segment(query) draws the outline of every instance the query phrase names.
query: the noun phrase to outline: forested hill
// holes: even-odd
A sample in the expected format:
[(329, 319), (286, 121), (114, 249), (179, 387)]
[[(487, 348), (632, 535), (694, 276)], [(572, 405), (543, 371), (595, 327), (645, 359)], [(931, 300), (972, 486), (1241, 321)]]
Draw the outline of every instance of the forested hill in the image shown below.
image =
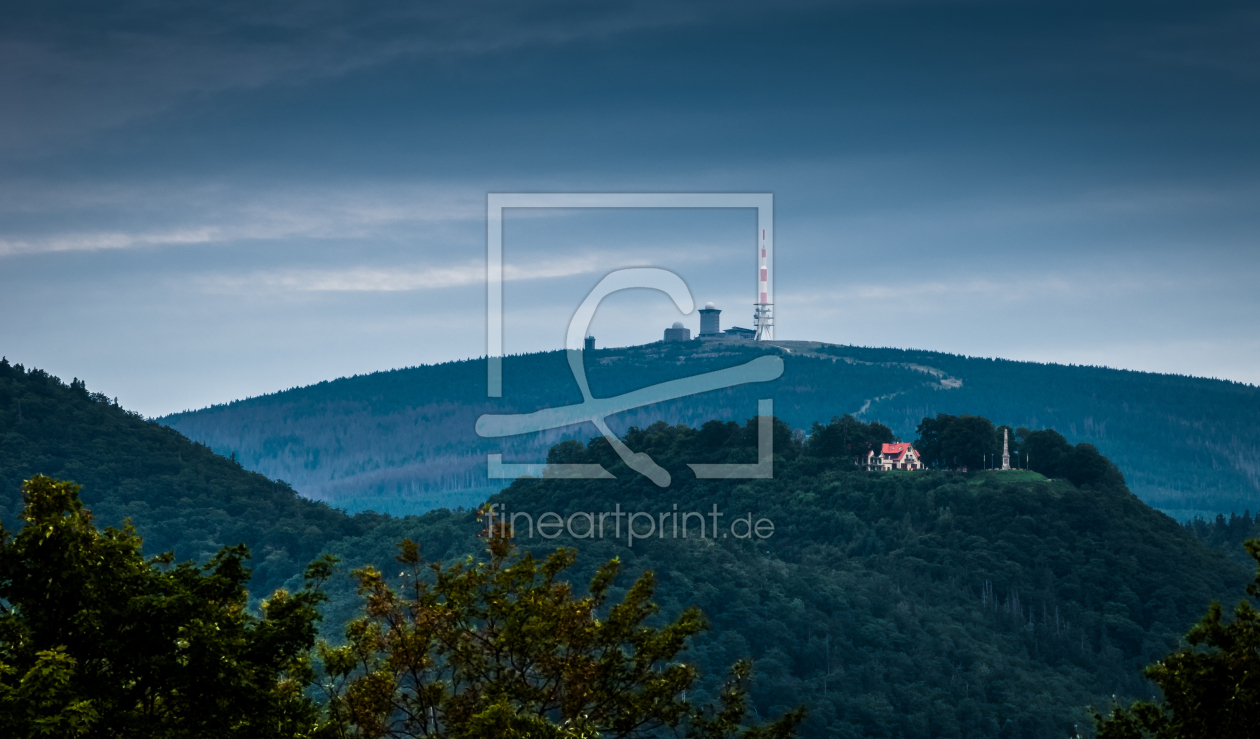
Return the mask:
[[(888, 425), (904, 440), (913, 440), (920, 419), (940, 413), (975, 413), (1013, 427), (1054, 428), (1073, 442), (1089, 441), (1118, 464), (1134, 492), (1145, 501), (1180, 518), (1260, 509), (1260, 391), (1254, 386), (1216, 380), (1097, 368), (974, 358), (935, 352), (828, 345), (811, 342), (690, 342), (595, 350), (585, 360), (595, 397), (606, 397), (667, 380), (740, 364), (768, 351), (783, 355), (787, 369), (778, 381), (738, 387), (629, 411), (609, 420), (617, 433), (658, 420), (694, 425), (710, 418), (741, 419), (755, 412), (757, 398), (774, 397), (776, 415), (798, 429), (847, 413)], [(480, 439), (474, 432), (475, 421), (482, 413), (514, 413), (581, 401), (578, 389), (561, 351), (505, 358), (503, 398), (486, 398), (484, 361), (465, 361), (356, 376), (159, 419), (225, 455), (235, 453), (245, 467), (291, 482), (302, 494), (348, 508), (399, 512), (476, 505), (495, 489), (486, 478), (486, 453), (504, 453), (504, 461), (541, 462), (549, 446), (565, 438), (587, 438), (595, 429), (580, 427), (510, 439)]]
[[(1142, 667), (1166, 654), (1215, 597), (1232, 604), (1241, 596), (1250, 571), (1205, 547), (1183, 527), (1139, 501), (1119, 483), (1074, 485), (1032, 473), (854, 472), (847, 459), (819, 457), (779, 426), (773, 480), (697, 481), (686, 464), (750, 462), (756, 455), (756, 424), (711, 423), (698, 430), (661, 424), (628, 434), (625, 442), (667, 468), (675, 482), (662, 489), (626, 467), (602, 438), (585, 448), (571, 442), (552, 450), (553, 461), (602, 464), (616, 480), (521, 479), (491, 499), (497, 514), (513, 517), (517, 543), (540, 553), (565, 545), (578, 550), (577, 584), (585, 583), (598, 563), (619, 556), (625, 567), (621, 588), (644, 568), (656, 572), (664, 616), (697, 604), (713, 626), (683, 657), (710, 678), (693, 700), (711, 699), (715, 680), (733, 660), (751, 655), (757, 670), (754, 698), (760, 716), (771, 716), (800, 703), (810, 707), (803, 737), (1059, 737), (1090, 733), (1086, 705), (1106, 707), (1112, 698), (1149, 697), (1154, 689), (1140, 677)], [(419, 543), (425, 558), (450, 562), (483, 547), (476, 514), (442, 511), (390, 521), (368, 535), (335, 545), (349, 565), (369, 562), (395, 573), (396, 541), (406, 535)], [(638, 538), (630, 546), (627, 520), (604, 516), (603, 537), (587, 523), (613, 511), (637, 513)], [(332, 602), (334, 620), (344, 619), (359, 603), (345, 583)], [(703, 513), (684, 520), (686, 539), (675, 526), (674, 514)], [(768, 537), (760, 538), (735, 520), (746, 517)], [(562, 526), (543, 529), (537, 523), (562, 521)]]
[(179, 558), (205, 561), (223, 546), (246, 543), (254, 554), (255, 590), (265, 594), (291, 576), (336, 540), (366, 532), (378, 518), (367, 514), (352, 518), (324, 504), (300, 497), (289, 486), (249, 471), (165, 426), (119, 407), (102, 394), (92, 393), (77, 378), (68, 385), (42, 371), (30, 370), (0, 359), (0, 523), (12, 531), (19, 523), (22, 482), (39, 473), (82, 484), (82, 497), (101, 525), (119, 525), (129, 517), (143, 536), (148, 554), (174, 549)]
[[(491, 498), (499, 514), (527, 513), (538, 524), (549, 511), (577, 523), (551, 540), (518, 516), (518, 543), (539, 552), (572, 545), (580, 555), (574, 583), (580, 588), (598, 563), (617, 556), (626, 564), (619, 588), (647, 568), (660, 580), (655, 598), (667, 616), (698, 604), (713, 626), (686, 654), (709, 679), (695, 700), (710, 699), (723, 669), (737, 658), (752, 656), (759, 674), (752, 695), (762, 716), (802, 703), (811, 707), (804, 737), (1060, 737), (1087, 721), (1084, 706), (1151, 694), (1139, 668), (1166, 654), (1214, 598), (1230, 603), (1240, 597), (1249, 572), (1131, 494), (1114, 473), (1073, 483), (1029, 473), (861, 472), (820, 433), (806, 443), (785, 424), (776, 423), (774, 477), (766, 480), (698, 481), (686, 464), (751, 462), (757, 454), (756, 423), (708, 422), (699, 429), (655, 424), (626, 434), (625, 442), (669, 470), (674, 484), (662, 489), (625, 467), (604, 440), (565, 443), (541, 454), (557, 462), (602, 464), (615, 480), (520, 480)], [(237, 465), (174, 431), (126, 411), (84, 387), (0, 361), (0, 520), (14, 528), (20, 481), (38, 473), (76, 480), (99, 523), (110, 524), (131, 516), (150, 555), (172, 548), (179, 557), (204, 561), (220, 546), (244, 542), (254, 550), (254, 595), (299, 582), (304, 563), (323, 551), (345, 560), (330, 587), (325, 633), (331, 637), (361, 605), (346, 571), (366, 563), (396, 573), (396, 544), (406, 536), (420, 543), (424, 557), (450, 562), (482, 551), (477, 513), (445, 510), (403, 518), (343, 514)], [(587, 538), (580, 511), (596, 517), (617, 507), (671, 527), (668, 536)], [(721, 511), (722, 534), (677, 538), (670, 524), (676, 505), (680, 513)], [(752, 523), (773, 522), (773, 534), (760, 539), (731, 524), (746, 515)]]

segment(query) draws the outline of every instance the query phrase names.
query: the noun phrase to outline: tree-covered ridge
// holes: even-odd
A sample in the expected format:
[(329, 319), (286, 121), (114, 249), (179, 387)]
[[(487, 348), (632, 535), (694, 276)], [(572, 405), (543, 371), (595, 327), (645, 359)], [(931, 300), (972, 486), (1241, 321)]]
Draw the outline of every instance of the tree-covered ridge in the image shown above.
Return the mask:
[[(614, 511), (709, 511), (715, 504), (728, 518), (749, 514), (774, 521), (769, 539), (690, 538), (604, 539), (527, 537), (523, 518), (518, 520), (518, 543), (541, 554), (563, 544), (579, 551), (574, 577), (579, 583), (593, 576), (599, 564), (617, 555), (628, 572), (655, 571), (658, 601), (668, 617), (697, 605), (712, 625), (684, 658), (705, 676), (696, 699), (710, 700), (727, 664), (751, 654), (758, 673), (752, 696), (759, 716), (773, 716), (803, 702), (810, 708), (801, 736), (929, 737), (1060, 737), (1091, 724), (1087, 706), (1107, 706), (1111, 697), (1146, 698), (1152, 693), (1140, 670), (1173, 649), (1213, 598), (1234, 598), (1249, 573), (1110, 480), (1079, 485), (1029, 472), (856, 472), (849, 456), (801, 441), (784, 422), (775, 424), (776, 474), (772, 480), (730, 481), (696, 480), (686, 463), (750, 463), (756, 456), (756, 424), (712, 421), (697, 429), (660, 424), (626, 433), (624, 442), (666, 467), (675, 482), (665, 490), (625, 467), (603, 438), (554, 446), (552, 462), (597, 462), (613, 472), (617, 480), (520, 480), (491, 499), (499, 515)], [(367, 536), (335, 545), (339, 555), (384, 566), (392, 562), (392, 539), (404, 533), (417, 541), (428, 559), (451, 559), (477, 545), (475, 515), (436, 511), (421, 517), (388, 522)], [(334, 618), (349, 618), (353, 598), (346, 591), (334, 594)]]
[[(1035, 473), (873, 473), (853, 471), (852, 458), (824, 441), (885, 433), (870, 424), (839, 418), (804, 440), (783, 422), (775, 424), (776, 478), (757, 481), (697, 481), (685, 464), (752, 462), (756, 456), (756, 424), (714, 421), (692, 428), (656, 425), (626, 432), (625, 441), (669, 469), (676, 482), (665, 491), (626, 469), (602, 440), (555, 447), (555, 461), (600, 461), (617, 475), (616, 481), (520, 480), (492, 500), (512, 511), (635, 510), (706, 510), (715, 503), (730, 514), (754, 512), (775, 522), (775, 535), (762, 541), (650, 539), (629, 548), (623, 542), (568, 539), (520, 542), (541, 554), (567, 542), (579, 550), (573, 581), (590, 581), (598, 564), (619, 555), (628, 576), (654, 570), (664, 616), (698, 605), (714, 627), (683, 656), (703, 676), (692, 700), (712, 700), (729, 664), (751, 654), (758, 674), (751, 699), (762, 717), (805, 702), (812, 708), (803, 736), (932, 736), (967, 731), (969, 736), (1062, 736), (1069, 723), (1088, 724), (1084, 705), (1106, 706), (1108, 696), (1148, 697), (1139, 669), (1168, 652), (1212, 598), (1233, 598), (1247, 573), (1120, 487), (1044, 479)], [(252, 543), (259, 576), (251, 585), (259, 597), (284, 580), (292, 590), (300, 590), (303, 561), (284, 545), (294, 537), (311, 552), (331, 551), (352, 566), (372, 564), (388, 576), (397, 571), (396, 543), (407, 536), (420, 543), (425, 558), (452, 562), (483, 549), (475, 514), (438, 510), (417, 518), (351, 517), (307, 501), (179, 436), (45, 375), (8, 368), (0, 398), (0, 464), (7, 496), (14, 496), (17, 480), (46, 463), (99, 480), (101, 490), (83, 490), (102, 523), (114, 523), (131, 512), (151, 554), (166, 549), (207, 562), (207, 541)], [(325, 634), (337, 634), (361, 606), (349, 580), (337, 576), (329, 585)], [(170, 466), (196, 461), (195, 474)], [(608, 597), (619, 600), (626, 593), (614, 584)], [(317, 534), (297, 524), (320, 521)]]
[(268, 592), (298, 571), (333, 540), (367, 531), (375, 520), (372, 516), (350, 517), (324, 504), (302, 498), (288, 485), (246, 470), (172, 429), (127, 411), (98, 393), (90, 393), (77, 378), (68, 385), (42, 371), (29, 370), (0, 359), (0, 522), (13, 527), (20, 509), (22, 482), (39, 474), (77, 480), (84, 487), (84, 501), (102, 524), (119, 525), (129, 517), (142, 533), (151, 552), (173, 550), (179, 558), (205, 562), (224, 546), (246, 543), (253, 552), (257, 592)]
[[(631, 411), (609, 419), (617, 434), (658, 421), (696, 426), (709, 419), (736, 420), (755, 412), (757, 398), (773, 397), (776, 416), (805, 432), (814, 421), (851, 414), (861, 421), (880, 421), (902, 440), (912, 440), (922, 419), (940, 414), (985, 416), (1016, 429), (1054, 429), (1072, 444), (1087, 442), (1116, 463), (1140, 498), (1183, 517), (1260, 508), (1260, 392), (1254, 386), (1217, 380), (1116, 370), (966, 357), (935, 352), (825, 345), (812, 342), (750, 343), (683, 342), (596, 350), (585, 358), (594, 395), (605, 397), (668, 380), (737, 365), (769, 351), (783, 355), (786, 370), (779, 380), (704, 394)], [(581, 400), (562, 351), (505, 357), (503, 398), (485, 397), (485, 362), (471, 360), (357, 376), (168, 417), (163, 421), (225, 454), (236, 453), (246, 467), (292, 482), (303, 493), (355, 509), (386, 510), (408, 500), (406, 510), (474, 505), (494, 490), (485, 476), (485, 454), (502, 452), (505, 461), (542, 462), (549, 447), (564, 439), (591, 437), (595, 429), (578, 427), (507, 439), (482, 439), (473, 432), (476, 418), (484, 413), (521, 413)]]
[(1196, 511), (1226, 512), (1257, 508), (1260, 492), (1260, 387), (1231, 381), (1093, 367), (966, 357), (937, 352), (853, 347), (826, 347), (819, 351), (862, 361), (879, 362), (897, 361), (929, 365), (964, 381), (956, 392), (936, 393), (913, 387), (903, 395), (874, 402), (866, 416), (879, 419), (904, 436), (924, 417), (940, 413), (986, 416), (1017, 427), (1056, 430), (1072, 442), (1091, 442), (1122, 470), (1130, 487), (1151, 505), (1189, 517)]
[(919, 436), (915, 443), (926, 466), (938, 469), (965, 470), (1002, 470), (1002, 453), (1012, 470), (1030, 470), (1050, 478), (1062, 477), (1079, 486), (1086, 485), (1113, 488), (1126, 486), (1123, 475), (1115, 464), (1101, 454), (1093, 444), (1083, 442), (1073, 445), (1054, 429), (1032, 430), (1022, 427), (1013, 430), (1008, 426), (997, 427), (988, 418), (966, 414), (958, 417), (942, 413), (933, 418), (924, 418), (917, 428)]

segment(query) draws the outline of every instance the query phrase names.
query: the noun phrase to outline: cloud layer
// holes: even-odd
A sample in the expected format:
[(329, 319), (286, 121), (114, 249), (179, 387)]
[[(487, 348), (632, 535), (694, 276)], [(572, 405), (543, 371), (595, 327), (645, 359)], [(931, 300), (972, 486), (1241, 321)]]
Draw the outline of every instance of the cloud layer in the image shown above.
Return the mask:
[[(780, 327), (791, 338), (912, 346), (980, 354), (1096, 363), (1260, 380), (1260, 298), (1251, 286), (1260, 274), (1260, 143), (1253, 132), (1260, 113), (1260, 13), (1245, 3), (923, 2), (668, 3), (663, 0), (594, 4), (573, 1), (398, 4), (359, 2), (161, 4), (127, 1), (5, 7), (0, 19), (0, 354), (90, 383), (152, 414), (350, 373), (484, 353), (485, 196), (500, 191), (771, 191), (776, 196), (776, 287)], [(679, 270), (699, 299), (722, 303), (726, 325), (749, 323), (752, 222), (735, 218), (517, 213), (508, 224), (506, 301), (512, 351), (554, 349), (570, 312), (600, 274), (622, 266), (651, 264)], [(601, 344), (650, 341), (681, 315), (651, 295), (619, 295), (595, 319)]]

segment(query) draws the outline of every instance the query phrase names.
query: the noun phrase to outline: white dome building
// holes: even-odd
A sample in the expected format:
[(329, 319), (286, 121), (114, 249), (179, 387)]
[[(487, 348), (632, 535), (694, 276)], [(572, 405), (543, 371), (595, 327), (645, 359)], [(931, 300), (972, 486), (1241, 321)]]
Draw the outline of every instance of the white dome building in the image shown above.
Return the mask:
[(665, 330), (663, 339), (665, 342), (682, 341), (689, 341), (691, 337), (690, 329), (684, 327), (683, 323), (679, 321), (674, 323), (672, 327)]

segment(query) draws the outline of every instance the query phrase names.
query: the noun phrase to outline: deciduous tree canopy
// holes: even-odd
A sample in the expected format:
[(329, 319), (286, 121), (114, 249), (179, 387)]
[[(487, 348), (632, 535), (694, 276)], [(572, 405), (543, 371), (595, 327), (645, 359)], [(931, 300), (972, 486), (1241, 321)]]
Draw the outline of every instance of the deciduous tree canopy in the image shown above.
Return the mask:
[(410, 571), (408, 598), (400, 598), (370, 566), (354, 573), (366, 602), (365, 615), (348, 625), (346, 645), (319, 648), (328, 700), (323, 706), (307, 696), (316, 676), (310, 664), (323, 585), (336, 561), (325, 555), (306, 569), (307, 587), (292, 595), (280, 589), (254, 615), (247, 606), (248, 550), (241, 545), (226, 547), (205, 566), (174, 562), (170, 553), (144, 559), (140, 539), (131, 528), (98, 530), (78, 497), (78, 486), (40, 476), (24, 484), (23, 526), (15, 533), (0, 528), (0, 728), (6, 738), (49, 736), (152, 739), (231, 739), (319, 737), (494, 737), (498, 739), (645, 737), (660, 727), (683, 726), (698, 739), (791, 737), (804, 712), (793, 711), (762, 727), (746, 729), (748, 662), (737, 663), (716, 707), (692, 705), (685, 696), (699, 677), (696, 668), (675, 659), (706, 624), (695, 608), (660, 628), (644, 624), (654, 614), (652, 573), (643, 573), (619, 604), (606, 603), (619, 566), (615, 560), (601, 567), (584, 598), (557, 577), (574, 561), (572, 550), (555, 552), (544, 561), (513, 557), (509, 538), (490, 539), (490, 561), (423, 568), (416, 545), (404, 539), (400, 560)]
[(315, 717), (315, 705), (305, 697), (308, 652), (315, 642), (319, 583), (331, 573), (327, 560), (308, 568), (308, 588), (294, 595), (279, 591), (263, 604), (258, 617), (247, 610), (248, 552), (243, 546), (226, 547), (206, 565), (173, 564), (170, 554), (144, 559), (140, 539), (131, 528), (98, 530), (78, 498), (78, 485), (37, 476), (25, 484), (21, 530), (0, 532), (0, 598), (6, 606), (0, 616), (0, 722), (14, 737), (64, 732), (69, 736), (142, 738), (296, 736), (309, 728)]
[(510, 538), (490, 533), (488, 562), (464, 561), (445, 568), (439, 563), (424, 566), (416, 543), (404, 540), (398, 560), (404, 567), (404, 595), (388, 585), (382, 573), (370, 566), (353, 573), (367, 604), (365, 615), (348, 624), (344, 647), (321, 646), (321, 660), (328, 674), (329, 734), (341, 737), (426, 737), (522, 739), (579, 739), (651, 737), (664, 727), (675, 727), (698, 739), (737, 736), (767, 739), (792, 736), (804, 712), (795, 710), (769, 724), (746, 730), (748, 662), (737, 662), (715, 708), (689, 704), (686, 692), (696, 686), (698, 670), (679, 658), (688, 641), (706, 628), (702, 615), (693, 607), (659, 628), (645, 624), (659, 609), (650, 601), (656, 585), (651, 571), (643, 573), (618, 603), (609, 604), (609, 592), (621, 565), (614, 559), (599, 568), (582, 598), (560, 577), (575, 562), (575, 550), (559, 549), (540, 562), (530, 554), (516, 557)]

